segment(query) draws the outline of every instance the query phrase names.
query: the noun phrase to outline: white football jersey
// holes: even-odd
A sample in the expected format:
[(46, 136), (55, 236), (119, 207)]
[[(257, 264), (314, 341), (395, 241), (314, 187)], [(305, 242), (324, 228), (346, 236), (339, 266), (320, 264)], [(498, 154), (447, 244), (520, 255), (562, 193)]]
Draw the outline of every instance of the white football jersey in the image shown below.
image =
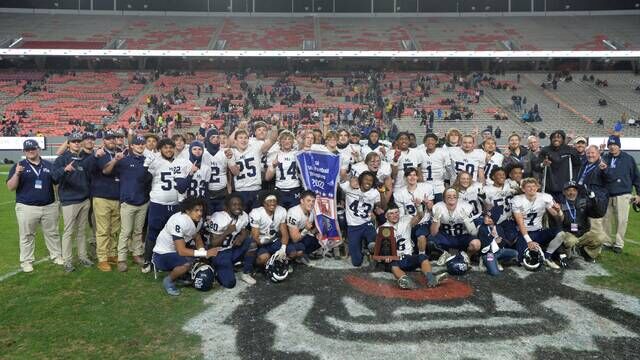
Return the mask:
[(398, 256), (405, 256), (412, 255), (414, 250), (414, 246), (411, 237), (411, 224), (412, 216), (406, 215), (401, 215), (397, 224), (392, 224), (388, 221), (381, 226), (390, 226), (394, 228), (394, 235), (396, 242), (396, 248)]
[[(417, 210), (415, 206), (414, 199), (419, 199), (427, 201), (433, 201), (434, 197), (433, 188), (429, 183), (418, 183), (415, 190), (410, 192), (406, 185), (395, 191), (394, 190), (393, 199), (400, 209), (401, 215), (408, 215), (413, 216), (416, 214)], [(426, 213), (427, 209), (423, 208), (421, 212)]]
[(463, 201), (469, 203), (472, 209), (472, 218), (474, 219), (481, 215), (483, 208), (483, 204), (479, 196), (482, 192), (482, 186), (480, 183), (474, 182), (465, 190), (459, 191), (459, 201)]
[[(181, 201), (189, 196), (202, 197), (206, 197), (206, 191), (208, 186), (208, 182), (211, 176), (211, 171), (210, 167), (205, 166), (201, 166), (199, 170), (194, 173), (191, 178), (190, 183), (187, 189), (184, 193), (178, 195), (178, 200)], [(188, 173), (180, 176), (176, 176), (176, 179), (181, 178), (185, 178)]]
[(161, 156), (155, 156), (149, 165), (148, 169), (149, 173), (153, 176), (152, 185), (150, 193), (150, 201), (158, 204), (167, 205), (176, 205), (179, 200), (179, 194), (176, 188), (175, 178), (183, 178), (187, 176), (191, 168), (192, 164), (187, 160), (177, 159), (170, 161)]
[(208, 189), (211, 191), (218, 191), (226, 188), (228, 180), (227, 179), (227, 159), (224, 153), (224, 149), (220, 148), (218, 152), (214, 155), (205, 150), (202, 159), (202, 166), (210, 168), (209, 169), (210, 176), (208, 180)]
[(280, 238), (280, 224), (286, 223), (287, 212), (283, 207), (277, 206), (273, 215), (268, 215), (264, 207), (254, 208), (249, 215), (251, 227), (260, 229), (260, 238), (259, 240), (260, 244), (268, 244)]
[(364, 160), (369, 153), (374, 152), (375, 152), (380, 155), (381, 158), (386, 158), (385, 153), (389, 151), (389, 149), (385, 146), (379, 142), (379, 146), (376, 147), (375, 150), (370, 147), (367, 140), (361, 140), (360, 143), (361, 147), (360, 151), (362, 160)]
[[(261, 172), (265, 172), (267, 168), (268, 164), (267, 161), (268, 153), (273, 147), (273, 146), (266, 152), (261, 154), (259, 158), (260, 158), (261, 168)], [(249, 147), (256, 147), (260, 150), (266, 140), (258, 140), (258, 139), (254, 137), (250, 137), (248, 143)]]
[(174, 239), (183, 239), (187, 243), (192, 242), (202, 226), (202, 220), (195, 224), (193, 220), (185, 213), (180, 212), (171, 216), (158, 236), (152, 252), (159, 254), (164, 254), (177, 252)]
[(447, 150), (446, 150), (437, 147), (433, 153), (428, 153), (425, 148), (421, 151), (422, 159), (422, 163), (421, 168), (424, 181), (432, 184), (434, 193), (443, 193), (445, 188), (444, 182), (447, 174), (447, 169), (451, 164), (451, 160)]
[(340, 153), (341, 157), (343, 157), (348, 160), (349, 165), (350, 164), (354, 164), (356, 159), (353, 155), (353, 151), (360, 155), (360, 148), (358, 145), (354, 144), (347, 144), (347, 146), (346, 147), (342, 149), (338, 148), (338, 152)]
[[(422, 156), (418, 149), (410, 148), (406, 151), (402, 152), (398, 160), (398, 170), (397, 175), (395, 180), (394, 178), (394, 190), (398, 189), (405, 185), (404, 176), (404, 169), (411, 167), (418, 169), (421, 164), (422, 160)], [(387, 162), (388, 160), (391, 164), (395, 155), (395, 150), (387, 151)]]
[(547, 209), (551, 208), (553, 204), (553, 198), (550, 194), (542, 193), (537, 193), (535, 198), (532, 202), (527, 199), (525, 194), (515, 196), (512, 201), (512, 209), (513, 213), (518, 213), (523, 214), (525, 226), (527, 227), (527, 231), (537, 231), (543, 229), (542, 221)]
[(237, 236), (249, 223), (249, 216), (244, 212), (236, 218), (235, 218), (225, 211), (214, 212), (208, 222), (208, 228), (211, 229), (213, 234), (219, 235), (225, 232), (230, 224), (235, 224), (236, 230), (227, 236), (223, 241), (221, 246), (224, 250), (233, 247), (233, 242)]
[(148, 167), (156, 156), (158, 156), (158, 153), (155, 151), (151, 151), (146, 148), (143, 150), (143, 154), (145, 157), (144, 167)]
[(329, 150), (326, 146), (319, 144), (312, 144), (310, 150), (313, 151), (329, 152), (339, 156), (340, 158), (340, 169), (343, 170), (348, 170), (350, 165), (350, 156), (344, 156), (339, 152), (335, 153)]
[(305, 229), (307, 221), (314, 223), (314, 214), (311, 210), (307, 216), (302, 209), (301, 205), (297, 205), (287, 210), (287, 224), (288, 226), (297, 228), (301, 231)]
[[(391, 167), (389, 163), (383, 160), (380, 165), (379, 169), (376, 173), (377, 180), (382, 184), (385, 180), (385, 179), (391, 176)], [(357, 177), (365, 171), (369, 171), (368, 165), (363, 162), (359, 162), (351, 166), (351, 177)]]
[(236, 165), (240, 166), (240, 171), (238, 175), (234, 177), (234, 185), (236, 191), (257, 191), (261, 189), (262, 185), (262, 165), (261, 161), (262, 155), (259, 140), (255, 140), (255, 142), (251, 143), (243, 152), (238, 149), (234, 149), (234, 157)]
[(459, 201), (453, 211), (449, 211), (444, 202), (440, 202), (434, 205), (432, 210), (433, 214), (433, 222), (438, 222), (440, 225), (440, 231), (449, 235), (455, 236), (459, 235), (468, 234), (465, 224), (465, 220), (471, 217), (472, 210), (471, 205), (463, 201)]
[(456, 147), (448, 148), (451, 160), (451, 164), (455, 170), (456, 173), (463, 171), (470, 173), (474, 181), (477, 181), (478, 177), (478, 170), (485, 167), (486, 157), (486, 153), (480, 149), (474, 149), (468, 153), (464, 152), (461, 148)]
[(483, 191), (485, 195), (485, 203), (487, 208), (491, 208), (496, 207), (503, 206), (503, 212), (500, 218), (497, 223), (499, 224), (506, 220), (512, 219), (511, 204), (515, 192), (507, 182), (501, 187), (497, 187), (494, 185), (488, 185), (483, 188)]
[(490, 175), (493, 168), (498, 167), (502, 167), (504, 159), (503, 155), (497, 152), (496, 151), (492, 157), (491, 157), (490, 161), (486, 163), (485, 168), (485, 173), (486, 183), (487, 185), (491, 185), (493, 184), (493, 180), (491, 180)]
[(277, 168), (275, 168), (275, 185), (277, 189), (292, 189), (299, 188), (301, 184), (296, 158), (296, 152), (292, 150), (288, 152), (278, 151), (269, 155), (268, 164), (272, 164), (277, 157), (279, 163)]
[(176, 148), (175, 154), (175, 158), (178, 159), (189, 160), (190, 158), (189, 145), (186, 145), (184, 149), (182, 151), (178, 151)]
[(381, 199), (380, 194), (377, 189), (373, 188), (368, 190), (367, 192), (363, 192), (359, 189), (353, 189), (348, 181), (340, 184), (341, 188), (345, 193), (345, 200), (347, 225), (352, 226), (356, 226), (364, 224), (371, 221), (371, 215), (375, 206), (375, 204), (380, 203)]

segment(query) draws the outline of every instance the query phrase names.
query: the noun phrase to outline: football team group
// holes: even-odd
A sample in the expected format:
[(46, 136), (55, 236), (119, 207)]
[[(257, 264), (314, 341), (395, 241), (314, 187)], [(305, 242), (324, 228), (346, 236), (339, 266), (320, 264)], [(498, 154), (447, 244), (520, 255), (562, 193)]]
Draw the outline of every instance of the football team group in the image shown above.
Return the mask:
[[(203, 123), (198, 134), (175, 135), (163, 138), (107, 131), (99, 147), (93, 134), (72, 134), (60, 148), (55, 163), (42, 159), (37, 141), (24, 141), (24, 159), (11, 168), (6, 186), (16, 193), (16, 214), (19, 227), (21, 268), (25, 272), (33, 271), (35, 233), (40, 225), (52, 261), (72, 273), (78, 263), (91, 268), (94, 256), (100, 271), (127, 271), (131, 260), (145, 272), (166, 271), (162, 286), (169, 295), (180, 295), (179, 285), (188, 283), (204, 291), (216, 280), (223, 288), (235, 287), (237, 271), (242, 281), (254, 285), (257, 270), (273, 281), (281, 281), (297, 267), (323, 256), (348, 256), (354, 268), (370, 263), (379, 226), (393, 227), (398, 258), (385, 263), (403, 290), (419, 286), (406, 272), (420, 270), (428, 287), (436, 287), (447, 273), (461, 275), (471, 266), (482, 266), (490, 275), (499, 275), (505, 265), (521, 265), (530, 270), (546, 267), (559, 270), (577, 255), (594, 262), (604, 247), (618, 253), (622, 252), (630, 207), (640, 205), (640, 197), (632, 194), (640, 190), (640, 179), (634, 158), (621, 150), (620, 137), (612, 134), (605, 145), (588, 147), (585, 137), (568, 138), (562, 130), (551, 133), (549, 146), (541, 147), (537, 137), (522, 138), (514, 133), (500, 150), (490, 133), (465, 135), (452, 128), (442, 138), (429, 132), (418, 145), (413, 134), (401, 133), (392, 142), (381, 141), (376, 129), (362, 135), (356, 131), (322, 129), (303, 130), (296, 134), (265, 123), (244, 121), (230, 135)], [(299, 151), (327, 151), (340, 157), (340, 185), (338, 189), (338, 219), (345, 238), (332, 252), (320, 244), (314, 213), (317, 194), (304, 190), (295, 156)], [(431, 261), (446, 267), (448, 271), (433, 271)], [(65, 228), (60, 238), (58, 227), (60, 211)], [(77, 262), (73, 256), (73, 248), (77, 248)]]

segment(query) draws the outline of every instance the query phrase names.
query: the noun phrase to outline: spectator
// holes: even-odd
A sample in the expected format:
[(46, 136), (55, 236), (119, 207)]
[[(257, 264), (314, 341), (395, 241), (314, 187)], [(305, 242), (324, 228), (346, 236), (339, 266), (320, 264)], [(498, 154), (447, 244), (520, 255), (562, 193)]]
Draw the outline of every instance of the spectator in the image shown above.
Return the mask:
[(604, 127), (604, 119), (603, 121), (602, 117), (598, 117), (600, 118), (597, 121), (598, 127)]
[(500, 139), (501, 138), (501, 134), (502, 132), (499, 126), (497, 126), (494, 132), (494, 134), (496, 139)]

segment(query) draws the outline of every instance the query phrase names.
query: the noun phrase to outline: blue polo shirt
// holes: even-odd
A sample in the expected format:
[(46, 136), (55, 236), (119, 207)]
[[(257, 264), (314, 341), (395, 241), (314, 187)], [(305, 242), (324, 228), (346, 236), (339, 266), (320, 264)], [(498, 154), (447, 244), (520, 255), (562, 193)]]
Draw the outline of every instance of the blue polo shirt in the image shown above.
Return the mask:
[[(53, 186), (54, 182), (51, 176), (53, 169), (53, 164), (41, 158), (40, 164), (36, 165), (25, 159), (17, 163), (25, 167), (24, 171), (20, 174), (18, 186), (16, 190), (16, 203), (33, 206), (43, 206), (51, 204), (55, 201), (55, 195)], [(15, 173), (17, 164), (10, 169), (7, 181), (13, 177)]]
[(120, 179), (120, 189), (119, 196), (120, 202), (135, 206), (139, 206), (144, 204), (149, 201), (150, 186), (147, 181), (147, 171), (144, 167), (145, 156), (141, 155), (135, 155), (131, 153), (121, 160), (117, 162), (114, 168), (114, 172)]
[(115, 157), (115, 153), (111, 153), (105, 149), (105, 155), (99, 158), (98, 158), (93, 155), (91, 161), (91, 196), (94, 197), (112, 200), (118, 200), (120, 193), (120, 180), (118, 176), (114, 174), (108, 175), (103, 174), (102, 171), (106, 165), (108, 163)]

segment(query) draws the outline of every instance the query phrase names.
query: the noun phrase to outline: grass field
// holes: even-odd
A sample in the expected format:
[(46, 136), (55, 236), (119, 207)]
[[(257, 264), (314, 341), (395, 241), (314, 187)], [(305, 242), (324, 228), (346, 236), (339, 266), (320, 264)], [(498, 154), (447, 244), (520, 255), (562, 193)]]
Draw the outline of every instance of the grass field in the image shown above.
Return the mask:
[[(86, 269), (79, 267), (75, 273), (64, 274), (61, 267), (46, 261), (35, 266), (35, 271), (30, 274), (19, 273), (0, 282), (0, 359), (51, 358), (130, 358), (134, 359), (153, 358), (191, 359), (200, 357), (200, 339), (180, 331), (186, 321), (202, 311), (204, 294), (189, 289), (177, 298), (166, 296), (160, 286), (160, 281), (138, 271), (102, 273), (94, 268)], [(628, 243), (622, 256), (605, 251), (599, 261), (612, 273), (613, 277), (593, 277), (589, 281), (595, 285), (610, 288), (640, 297), (640, 275), (637, 271), (640, 264), (640, 245), (636, 242), (640, 237), (640, 215), (632, 212), (627, 237), (633, 241)], [(18, 235), (13, 202), (15, 198), (3, 185), (0, 190), (0, 276), (18, 269)], [(47, 257), (41, 234), (37, 236), (36, 259)], [(0, 172), (6, 173), (8, 168), (1, 165)]]

